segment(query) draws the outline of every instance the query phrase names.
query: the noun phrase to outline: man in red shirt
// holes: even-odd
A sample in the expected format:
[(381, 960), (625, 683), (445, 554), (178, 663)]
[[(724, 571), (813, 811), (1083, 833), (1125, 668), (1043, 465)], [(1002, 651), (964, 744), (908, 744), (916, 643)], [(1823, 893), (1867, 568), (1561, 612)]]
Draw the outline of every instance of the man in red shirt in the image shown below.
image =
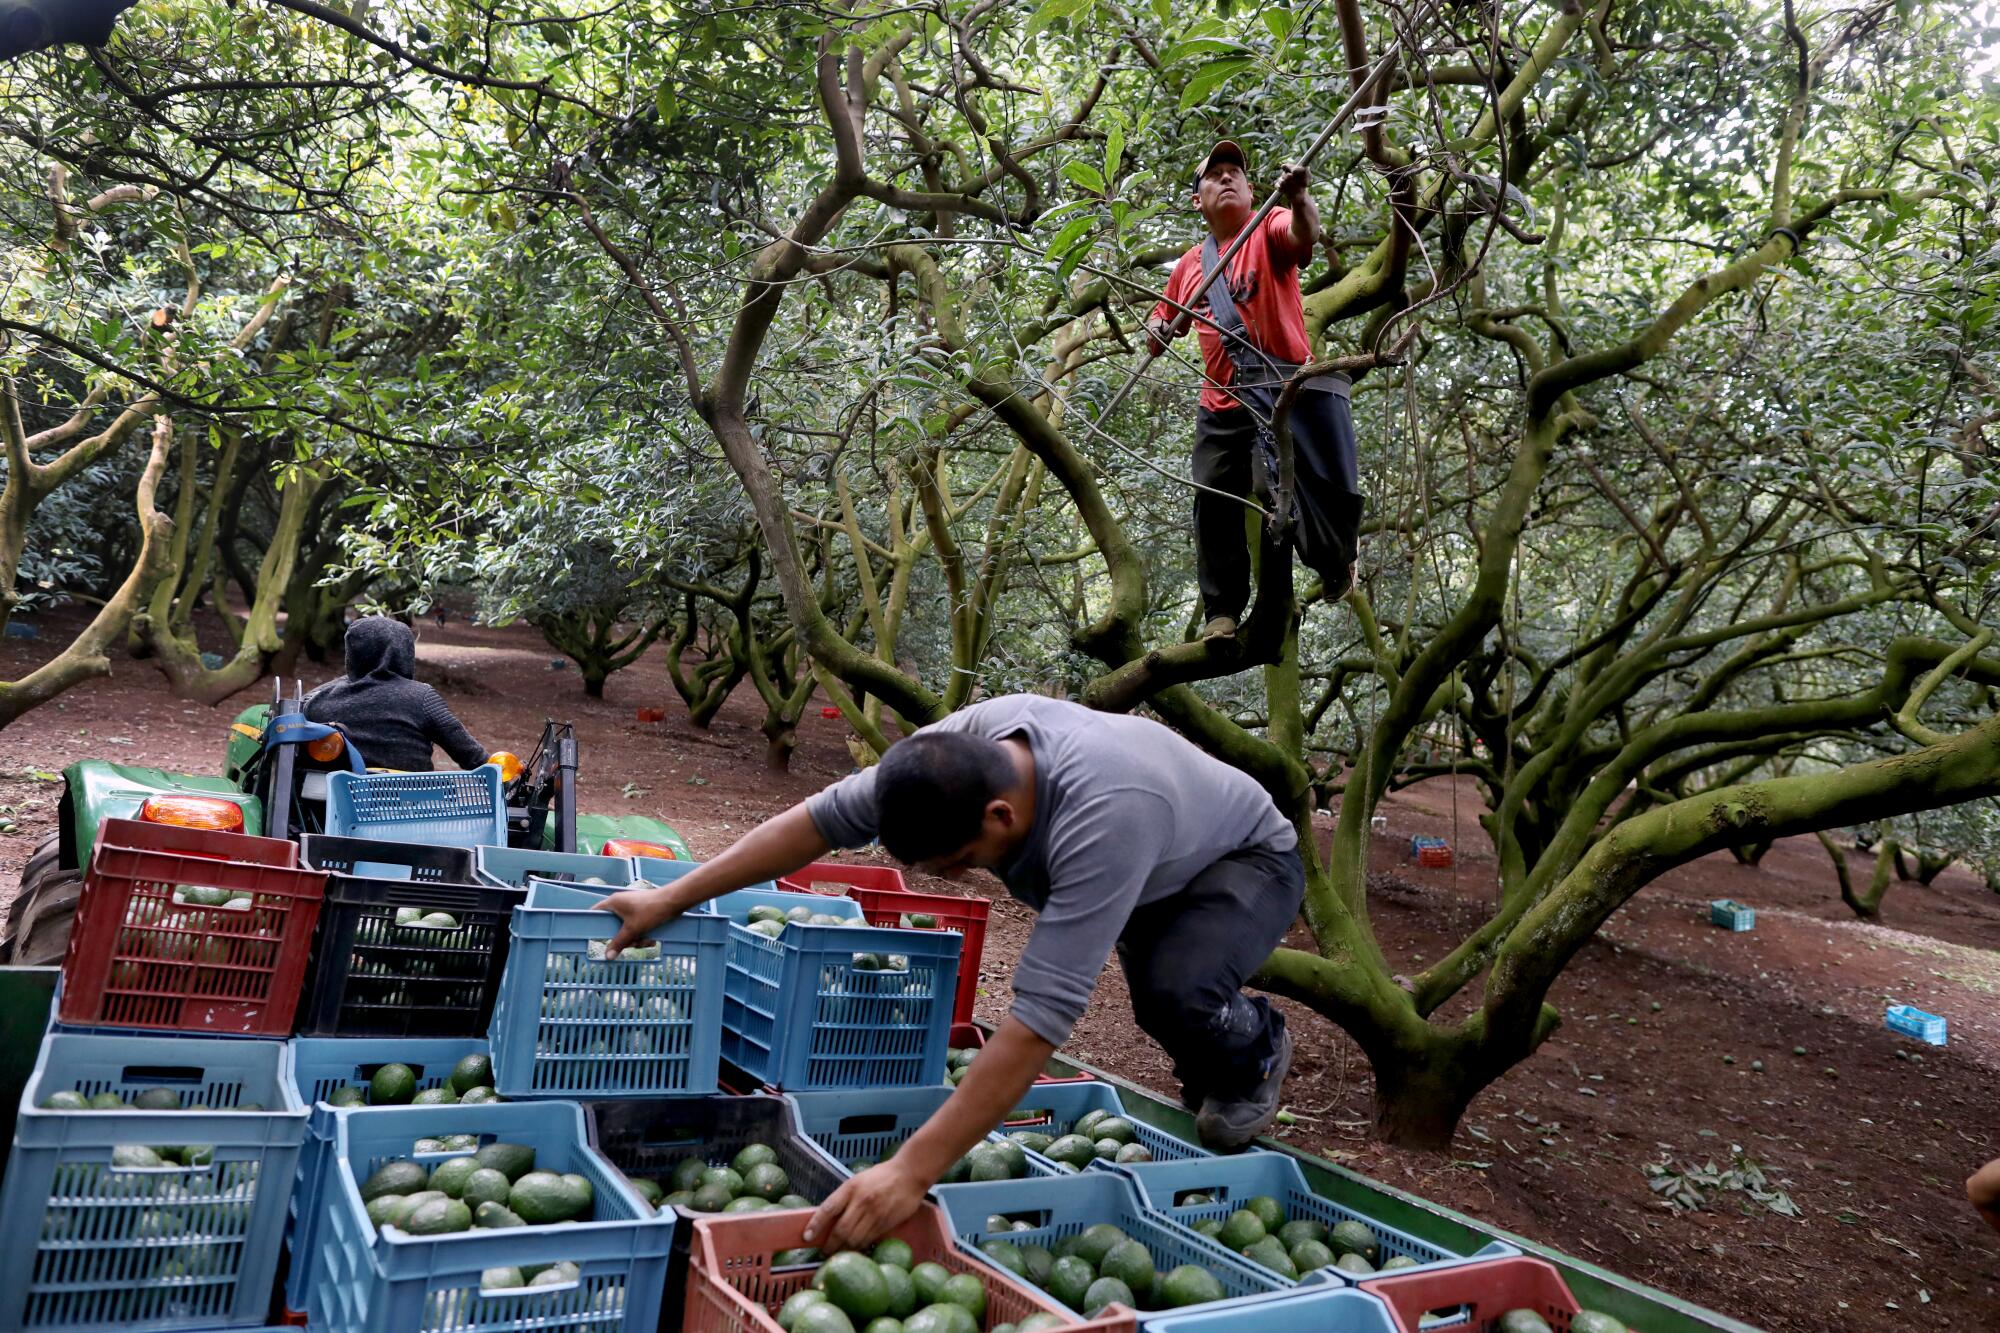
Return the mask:
[[(1254, 487), (1268, 495), (1276, 478), (1268, 425), (1278, 392), (1299, 366), (1314, 359), (1305, 327), (1298, 273), (1319, 240), (1319, 220), (1306, 167), (1285, 166), (1277, 190), (1290, 206), (1272, 209), (1194, 311), (1204, 367), (1193, 456), (1193, 480), (1214, 491), (1196, 491), (1194, 502), (1197, 572), (1208, 638), (1232, 637), (1249, 598), (1249, 563), (1242, 507), (1213, 492), (1248, 497)], [(1324, 597), (1335, 600), (1351, 587), (1361, 505), (1346, 376), (1332, 375), (1309, 379), (1291, 411), (1297, 505), (1290, 535), (1303, 560), (1321, 576)], [(1158, 356), (1189, 324), (1188, 298), (1256, 211), (1240, 146), (1226, 139), (1217, 143), (1196, 171), (1192, 195), (1211, 236), (1182, 255), (1147, 325), (1150, 349)], [(1228, 309), (1219, 309), (1218, 290), (1226, 283)]]

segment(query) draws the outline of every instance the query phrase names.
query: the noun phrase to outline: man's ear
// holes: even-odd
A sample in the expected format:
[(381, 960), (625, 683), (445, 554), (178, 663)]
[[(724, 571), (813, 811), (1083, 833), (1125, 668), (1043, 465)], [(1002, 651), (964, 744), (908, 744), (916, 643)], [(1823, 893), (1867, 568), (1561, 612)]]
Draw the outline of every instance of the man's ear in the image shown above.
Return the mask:
[(1010, 830), (1014, 827), (1018, 819), (1018, 813), (1011, 803), (1001, 798), (996, 798), (988, 802), (985, 811), (986, 817), (997, 822), (1004, 828)]

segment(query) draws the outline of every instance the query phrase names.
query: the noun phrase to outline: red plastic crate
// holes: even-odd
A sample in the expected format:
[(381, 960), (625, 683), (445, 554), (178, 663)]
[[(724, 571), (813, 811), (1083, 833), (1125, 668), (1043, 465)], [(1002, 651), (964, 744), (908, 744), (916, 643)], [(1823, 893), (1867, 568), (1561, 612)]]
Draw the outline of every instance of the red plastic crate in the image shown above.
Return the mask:
[(1358, 1287), (1384, 1301), (1400, 1333), (1419, 1333), (1420, 1325), (1436, 1327), (1447, 1321), (1453, 1333), (1494, 1333), (1502, 1316), (1512, 1309), (1527, 1308), (1541, 1316), (1556, 1333), (1564, 1333), (1580, 1308), (1557, 1269), (1544, 1261), (1527, 1257), (1507, 1257), (1395, 1276), (1361, 1280)]
[[(106, 820), (85, 878), (64, 963), (59, 1018), (65, 1024), (176, 1030), (194, 1033), (287, 1037), (291, 1030), (324, 892), (325, 873), (296, 868), (297, 848), (288, 842), (122, 820)], [(174, 893), (182, 886), (223, 889), (252, 895), (250, 908), (196, 907), (174, 902)]]
[[(790, 1296), (807, 1285), (817, 1264), (772, 1271), (771, 1258), (776, 1251), (803, 1245), (803, 1230), (813, 1214), (803, 1209), (695, 1218), (683, 1333), (783, 1333), (772, 1314)], [(956, 1246), (937, 1207), (925, 1203), (913, 1217), (887, 1234), (909, 1242), (917, 1262), (937, 1262), (954, 1273), (972, 1273), (980, 1279), (988, 1295), (986, 1326), (1018, 1321), (1033, 1313), (1051, 1313), (1065, 1319), (1065, 1327), (1097, 1333), (1130, 1333), (1137, 1328), (1136, 1313), (1120, 1305), (1109, 1306), (1096, 1320), (1079, 1321), (1037, 1291), (997, 1270), (969, 1259)]]
[(1451, 868), (1454, 860), (1453, 851), (1448, 847), (1427, 847), (1420, 849), (1417, 858), (1419, 865), (1428, 868)]
[(970, 1023), (978, 986), (985, 931), (991, 905), (987, 900), (909, 891), (901, 871), (891, 867), (829, 863), (813, 863), (776, 883), (781, 890), (818, 892), (850, 897), (857, 903), (871, 926), (898, 928), (902, 914), (929, 914), (939, 921), (938, 929), (959, 932), (963, 938), (952, 1018), (955, 1023)]

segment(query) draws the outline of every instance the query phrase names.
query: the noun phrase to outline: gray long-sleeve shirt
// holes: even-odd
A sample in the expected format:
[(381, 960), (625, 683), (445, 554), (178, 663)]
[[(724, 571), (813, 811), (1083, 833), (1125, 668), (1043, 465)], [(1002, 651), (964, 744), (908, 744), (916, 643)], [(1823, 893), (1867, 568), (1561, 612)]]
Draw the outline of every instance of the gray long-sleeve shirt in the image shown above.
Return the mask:
[[(1034, 694), (987, 699), (932, 725), (998, 740), (1019, 736), (1031, 747), (1036, 767), (1036, 812), (1027, 840), (998, 872), (1012, 896), (1035, 909), (1039, 916), (1015, 972), (1012, 1014), (1044, 1039), (1060, 1046), (1083, 1013), (1101, 970), (1135, 908), (1172, 896), (1204, 869), (1233, 852), (1259, 845), (1283, 852), (1296, 846), (1296, 834), (1263, 789), (1249, 775), (1204, 753), (1164, 725), (1139, 717), (1101, 712)], [(834, 847), (861, 847), (877, 836), (876, 769), (850, 775), (808, 800), (808, 812), (821, 835)]]

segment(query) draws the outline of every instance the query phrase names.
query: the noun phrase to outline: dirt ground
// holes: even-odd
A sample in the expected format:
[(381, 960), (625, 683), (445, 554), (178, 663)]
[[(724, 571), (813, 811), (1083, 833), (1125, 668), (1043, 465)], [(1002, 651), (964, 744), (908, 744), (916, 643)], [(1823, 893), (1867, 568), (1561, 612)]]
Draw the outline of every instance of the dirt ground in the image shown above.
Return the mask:
[[(1900, 883), (1889, 892), (1881, 925), (1861, 925), (1842, 907), (1825, 854), (1811, 838), (1778, 844), (1755, 869), (1713, 856), (1647, 887), (1578, 957), (1552, 994), (1565, 1022), (1543, 1048), (1475, 1102), (1449, 1157), (1393, 1151), (1370, 1142), (1371, 1074), (1356, 1045), (1298, 1004), (1284, 1004), (1300, 1040), (1287, 1096), (1300, 1121), (1289, 1137), (1360, 1171), (1760, 1326), (1776, 1330), (2000, 1329), (2000, 1242), (1963, 1203), (1962, 1178), (2000, 1150), (2000, 898), (1955, 868), (1928, 888)], [(753, 694), (740, 690), (706, 733), (687, 725), (656, 654), (612, 678), (600, 702), (530, 633), (425, 624), (419, 659), (482, 743), (526, 751), (547, 714), (578, 724), (584, 809), (662, 815), (703, 855), (851, 768), (843, 725), (809, 710), (791, 773), (768, 772)], [(269, 693), (269, 681), (213, 710), (175, 701), (146, 663), (119, 661), (111, 678), (87, 684), (0, 733), (0, 810), (20, 831), (0, 838), (0, 900), (11, 894), (28, 852), (53, 825), (61, 767), (87, 755), (207, 772), (219, 769), (228, 718)], [(1493, 864), (1470, 788), (1435, 782), (1391, 798), (1375, 849), (1370, 904), (1384, 948), (1415, 971), (1480, 921), (1494, 894)], [(1132, 1026), (1120, 977), (1108, 971), (1069, 1050), (1079, 1058), (1170, 1093), (1166, 1058)], [(1672, 1212), (1652, 1193), (1643, 1169), (1652, 1162), (1729, 1167), (1738, 1154), (1754, 1161), (1802, 1214), (1784, 1218), (1738, 1191), (1714, 1191), (1702, 1212)], [(1009, 966), (1026, 939), (1031, 917), (987, 881), (972, 886), (912, 885), (934, 891), (983, 893), (995, 900), (982, 974), (981, 1017), (1005, 1013)], [(1884, 1031), (1884, 1003), (1908, 1001), (1949, 1018), (1951, 1044), (1929, 1049)], [(1459, 854), (1454, 869), (1415, 869), (1400, 858), (1414, 833), (1451, 837)], [(1755, 931), (1729, 935), (1706, 924), (1706, 902), (1726, 895), (1757, 910)], [(43, 643), (0, 640), (0, 667), (11, 679), (42, 658)], [(636, 723), (638, 705), (668, 707), (666, 723)]]

